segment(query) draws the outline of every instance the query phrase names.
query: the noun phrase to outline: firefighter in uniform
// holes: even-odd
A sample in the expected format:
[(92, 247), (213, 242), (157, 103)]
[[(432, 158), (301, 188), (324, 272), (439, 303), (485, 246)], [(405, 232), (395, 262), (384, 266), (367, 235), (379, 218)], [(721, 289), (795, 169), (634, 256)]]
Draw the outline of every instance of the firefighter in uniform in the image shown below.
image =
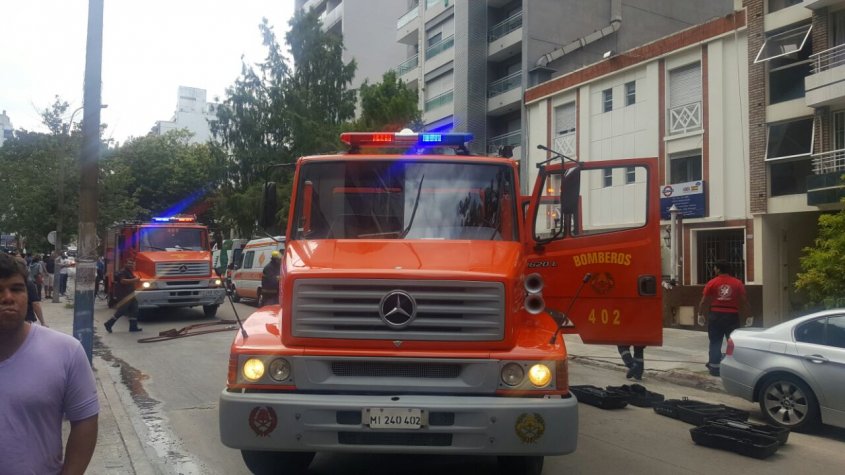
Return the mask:
[(118, 306), (113, 317), (103, 324), (108, 333), (112, 333), (112, 327), (121, 316), (128, 315), (130, 324), (129, 331), (134, 332), (143, 331), (138, 326), (138, 305), (135, 295), (135, 283), (139, 282), (140, 278), (134, 275), (135, 263), (134, 259), (127, 259), (124, 267), (115, 277), (114, 289), (115, 295), (118, 300)]
[(263, 305), (275, 305), (279, 303), (278, 295), (279, 287), (279, 281), (281, 266), (281, 253), (278, 251), (273, 251), (271, 255), (271, 260), (264, 268), (262, 273), (261, 292), (263, 301)]

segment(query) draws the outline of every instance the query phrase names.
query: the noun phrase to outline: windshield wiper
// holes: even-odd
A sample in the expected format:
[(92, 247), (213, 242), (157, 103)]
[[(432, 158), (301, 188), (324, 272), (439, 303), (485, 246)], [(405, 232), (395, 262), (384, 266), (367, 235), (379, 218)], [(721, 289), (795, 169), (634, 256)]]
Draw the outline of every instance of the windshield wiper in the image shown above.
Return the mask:
[(423, 181), (425, 176), (423, 174), (418, 185), (418, 191), (415, 200), (412, 212), (407, 227), (403, 231), (400, 237), (404, 239), (409, 232), (412, 226), (418, 206), (422, 188)]

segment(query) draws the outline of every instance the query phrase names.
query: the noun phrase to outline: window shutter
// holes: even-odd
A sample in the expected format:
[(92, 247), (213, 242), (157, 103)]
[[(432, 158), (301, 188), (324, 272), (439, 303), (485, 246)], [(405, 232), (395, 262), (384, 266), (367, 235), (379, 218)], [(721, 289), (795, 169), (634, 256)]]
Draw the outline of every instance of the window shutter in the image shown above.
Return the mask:
[(669, 82), (670, 86), (669, 97), (669, 109), (693, 103), (702, 101), (701, 74), (700, 62), (694, 64), (671, 70), (669, 74)]
[(575, 102), (571, 102), (555, 108), (555, 135), (561, 135), (575, 130), (576, 126), (576, 113)]

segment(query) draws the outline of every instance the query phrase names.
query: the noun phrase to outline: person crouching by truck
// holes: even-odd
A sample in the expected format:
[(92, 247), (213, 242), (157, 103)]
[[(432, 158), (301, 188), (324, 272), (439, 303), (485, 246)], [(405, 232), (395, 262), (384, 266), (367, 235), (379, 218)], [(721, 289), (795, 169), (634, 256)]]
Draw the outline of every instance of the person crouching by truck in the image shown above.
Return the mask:
[(279, 280), (281, 268), (281, 254), (278, 250), (271, 253), (271, 261), (263, 268), (262, 275), (261, 290), (263, 301), (263, 305), (275, 305), (279, 303), (278, 295), (279, 287)]
[(118, 301), (118, 306), (113, 317), (103, 324), (108, 333), (112, 333), (112, 328), (116, 322), (121, 316), (126, 315), (129, 317), (129, 332), (136, 332), (143, 331), (138, 326), (138, 304), (135, 295), (135, 283), (139, 282), (140, 278), (134, 275), (135, 263), (134, 259), (127, 259), (123, 269), (115, 276), (115, 295)]

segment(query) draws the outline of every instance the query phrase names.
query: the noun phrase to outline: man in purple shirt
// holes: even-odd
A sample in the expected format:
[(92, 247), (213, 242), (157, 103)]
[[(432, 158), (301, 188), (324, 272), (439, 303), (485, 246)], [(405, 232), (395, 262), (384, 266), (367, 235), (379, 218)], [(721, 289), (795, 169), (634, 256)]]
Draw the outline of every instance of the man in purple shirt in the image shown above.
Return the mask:
[[(0, 252), (0, 475), (45, 474), (80, 475), (84, 473), (92, 457), (97, 439), (99, 405), (94, 377), (81, 343), (70, 336), (26, 322), (27, 304), (26, 267), (10, 256)], [(62, 417), (70, 421), (70, 433), (63, 455), (62, 436)]]

